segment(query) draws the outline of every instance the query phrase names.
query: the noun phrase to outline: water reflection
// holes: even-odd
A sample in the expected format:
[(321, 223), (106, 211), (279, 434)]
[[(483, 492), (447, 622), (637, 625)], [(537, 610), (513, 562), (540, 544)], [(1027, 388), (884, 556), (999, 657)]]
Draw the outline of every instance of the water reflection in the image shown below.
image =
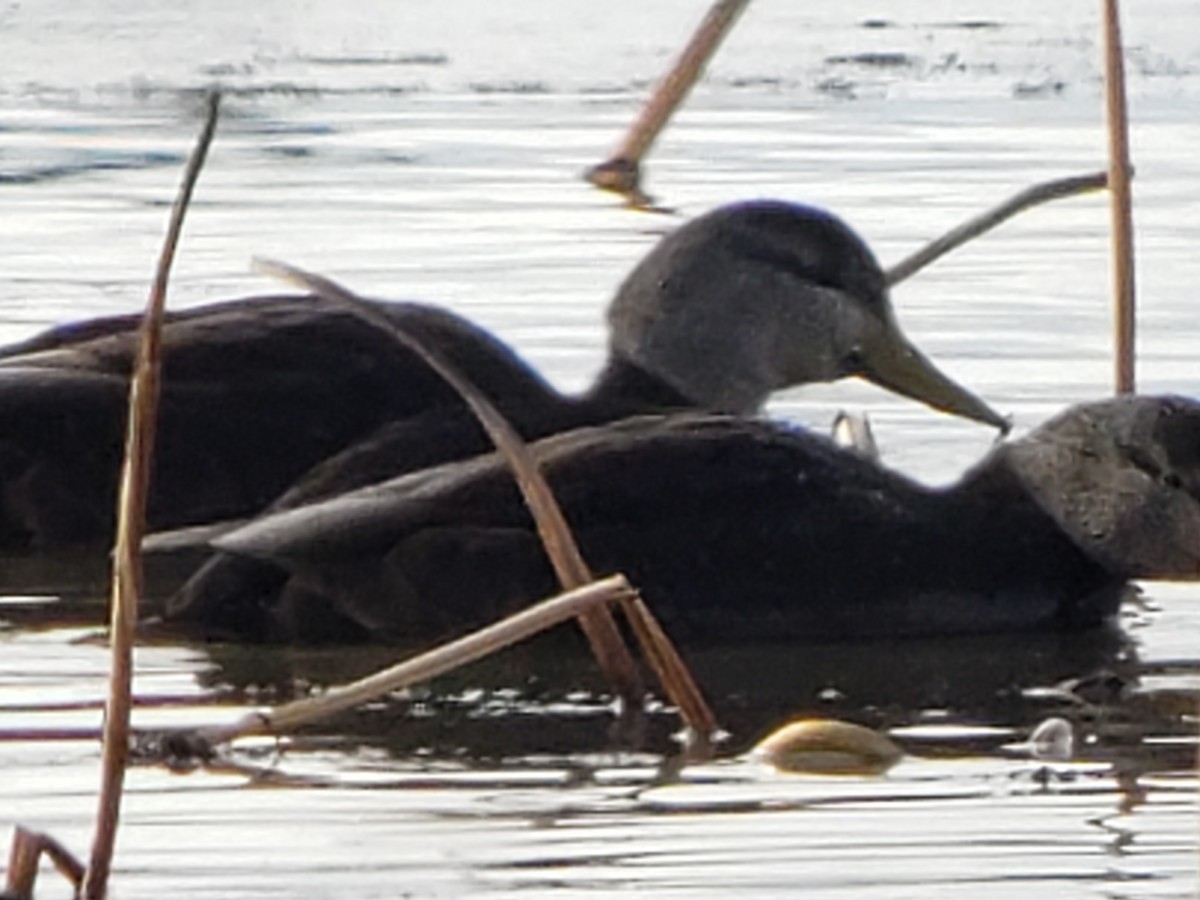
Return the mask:
[[(728, 736), (723, 753), (740, 754), (771, 729), (796, 716), (841, 718), (894, 732), (907, 751), (924, 759), (997, 755), (1051, 714), (1064, 717), (1077, 728), (1077, 760), (1111, 763), (1123, 772), (1170, 771), (1186, 768), (1192, 730), (1187, 712), (1196, 694), (1141, 689), (1142, 667), (1133, 642), (1117, 627), (1076, 635), (1017, 635), (816, 646), (759, 643), (687, 648), (686, 656)], [(580, 638), (565, 628), (420, 687), (386, 698), (309, 730), (296, 746), (378, 751), (398, 760), (443, 759), (470, 765), (520, 764), (620, 750), (612, 738), (613, 706)], [(403, 657), (396, 648), (297, 648), (212, 645), (202, 649), (208, 663), (197, 676), (206, 690), (230, 703), (280, 702), (359, 677)], [(642, 753), (672, 754), (679, 721), (668, 709), (651, 706)]]
[[(779, 724), (800, 716), (845, 719), (894, 733), (908, 752), (927, 759), (999, 754), (1049, 716), (1062, 716), (1076, 727), (1077, 760), (1110, 763), (1121, 773), (1176, 771), (1190, 767), (1198, 686), (1171, 676), (1180, 664), (1159, 660), (1144, 664), (1129, 630), (1116, 625), (1079, 634), (1036, 633), (804, 645), (791, 642), (738, 643), (685, 647), (685, 656), (728, 735), (723, 755), (738, 755)], [(353, 752), (368, 749), (398, 760), (441, 759), (472, 765), (568, 757), (621, 749), (668, 756), (676, 750), (677, 716), (660, 705), (649, 706), (644, 744), (622, 749), (613, 744), (614, 706), (579, 634), (569, 625), (421, 686), (398, 693), (308, 730), (295, 746)], [(277, 704), (359, 678), (425, 648), (377, 646), (302, 647), (179, 643), (158, 637), (162, 652), (184, 652), (197, 688), (219, 718), (226, 706)], [(70, 628), (83, 635), (103, 621), (108, 562), (103, 557), (11, 557), (2, 568), (0, 622), (14, 634)], [(148, 571), (151, 602), (166, 596), (191, 569), (190, 562), (159, 562)]]

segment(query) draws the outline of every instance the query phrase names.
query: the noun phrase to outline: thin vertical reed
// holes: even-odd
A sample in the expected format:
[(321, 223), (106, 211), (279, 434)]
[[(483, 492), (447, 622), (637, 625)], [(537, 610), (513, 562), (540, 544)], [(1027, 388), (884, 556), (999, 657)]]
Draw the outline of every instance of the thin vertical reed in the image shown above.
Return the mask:
[(131, 384), (125, 454), (120, 487), (116, 544), (114, 552), (110, 626), (111, 668), (103, 732), (102, 770), (96, 829), (80, 896), (90, 900), (101, 900), (106, 894), (119, 818), (124, 776), (129, 752), (132, 673), (132, 650), (142, 583), (141, 542), (145, 527), (145, 513), (156, 424), (161, 365), (161, 330), (169, 275), (187, 207), (215, 131), (220, 98), (215, 92), (209, 96), (206, 122), (190, 159), (172, 213), (142, 326), (138, 354)]
[(640, 161), (649, 150), (675, 111), (685, 99), (714, 53), (749, 4), (749, 0), (717, 0), (710, 9), (673, 67), (662, 80), (610, 159), (588, 170), (584, 176), (597, 186), (627, 195), (634, 203), (644, 204), (650, 202), (640, 189)]
[(1109, 150), (1109, 172), (1108, 183), (1111, 197), (1115, 358), (1115, 385), (1117, 393), (1132, 393), (1135, 389), (1135, 271), (1132, 211), (1130, 150), (1123, 53), (1118, 4), (1117, 0), (1104, 0), (1104, 29), (1106, 89), (1106, 108)]

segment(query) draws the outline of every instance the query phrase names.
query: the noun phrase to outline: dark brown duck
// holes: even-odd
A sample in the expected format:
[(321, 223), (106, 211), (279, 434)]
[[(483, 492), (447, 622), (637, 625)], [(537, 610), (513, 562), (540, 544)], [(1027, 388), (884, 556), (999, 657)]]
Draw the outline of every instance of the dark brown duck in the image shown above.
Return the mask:
[[(824, 438), (759, 421), (703, 414), (644, 416), (547, 438), (535, 450), (590, 563), (597, 572), (627, 572), (676, 639), (687, 641), (763, 638), (825, 640), (1091, 628), (1114, 616), (1129, 579), (1192, 579), (1200, 577), (1200, 402), (1180, 397), (1128, 397), (1075, 406), (1021, 439), (1000, 445), (951, 488), (932, 489), (835, 446)], [(556, 591), (553, 576), (507, 470), (492, 456), (419, 472), (309, 506), (266, 516), (215, 541), (220, 550), (270, 562), (289, 574), (271, 595), (239, 596), (220, 585), (237, 607), (210, 606), (213, 630), (242, 627), (241, 636), (304, 639), (354, 635), (389, 640), (431, 639), (465, 630)]]
[[(947, 411), (1003, 427), (1003, 420), (975, 397), (946, 378), (905, 339), (895, 323), (882, 273), (866, 245), (843, 223), (821, 210), (763, 200), (724, 207), (684, 225), (662, 240), (625, 280), (610, 307), (610, 360), (592, 390), (582, 397), (562, 397), (499, 341), (459, 317), (427, 305), (378, 303), (380, 309), (401, 327), (455, 364), (529, 439), (642, 411), (693, 407), (739, 413), (754, 411), (772, 391), (795, 384), (858, 375)], [(258, 513), (312, 466), (349, 448), (351, 459), (327, 467), (302, 490), (309, 497), (487, 450), (486, 439), (450, 390), (423, 363), (370, 323), (338, 307), (305, 296), (255, 297), (172, 314), (164, 330), (165, 367), (149, 515), (150, 528), (163, 529)], [(0, 547), (40, 547), (110, 542), (136, 319), (130, 315), (64, 326), (0, 352)]]

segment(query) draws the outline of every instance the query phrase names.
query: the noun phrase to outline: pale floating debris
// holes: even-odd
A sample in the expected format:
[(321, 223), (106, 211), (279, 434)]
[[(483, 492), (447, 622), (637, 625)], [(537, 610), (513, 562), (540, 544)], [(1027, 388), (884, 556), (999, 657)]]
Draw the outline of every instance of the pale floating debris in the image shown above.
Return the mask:
[(755, 746), (749, 755), (785, 772), (837, 775), (878, 775), (890, 769), (903, 755), (899, 747), (886, 736), (863, 726), (837, 720), (817, 719), (804, 719), (791, 722), (774, 731)]
[(1061, 717), (1051, 717), (1038, 724), (1025, 742), (1005, 745), (1002, 749), (1011, 754), (1028, 756), (1036, 760), (1051, 762), (1064, 762), (1072, 760), (1074, 756), (1075, 742), (1074, 728), (1071, 722)]
[(858, 454), (864, 458), (878, 463), (882, 457), (867, 414), (850, 413), (840, 409), (834, 419), (832, 427), (832, 436), (835, 443)]

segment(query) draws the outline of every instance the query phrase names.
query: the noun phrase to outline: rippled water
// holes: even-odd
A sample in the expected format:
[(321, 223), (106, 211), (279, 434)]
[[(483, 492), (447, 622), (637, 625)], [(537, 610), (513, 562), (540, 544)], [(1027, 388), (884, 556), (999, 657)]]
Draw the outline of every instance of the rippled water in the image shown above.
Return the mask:
[[(892, 730), (913, 756), (882, 780), (783, 777), (738, 760), (687, 771), (681, 784), (652, 786), (656, 755), (607, 753), (608, 705), (582, 652), (568, 636), (518, 651), (300, 738), (280, 759), (273, 748), (246, 747), (237, 761), (275, 774), (132, 772), (114, 879), (118, 896), (602, 896), (636, 889), (658, 897), (746, 895), (1192, 897), (1196, 882), (1195, 694), (1200, 677), (1200, 593), (1193, 586), (1153, 585), (1115, 633), (1068, 638), (968, 640), (847, 647), (721, 647), (690, 657), (738, 751), (787, 714), (830, 713)], [(619, 277), (673, 220), (629, 211), (582, 184), (577, 173), (606, 156), (705, 5), (701, 2), (480, 2), (171, 4), (124, 0), (87, 4), (0, 3), (0, 340), (18, 339), (51, 322), (141, 307), (205, 86), (225, 87), (224, 117), (184, 235), (170, 301), (181, 306), (271, 287), (248, 270), (251, 255), (272, 255), (333, 275), (365, 293), (441, 301), (497, 331), (564, 389), (585, 386), (603, 356), (602, 310)], [(649, 188), (685, 216), (738, 197), (779, 196), (830, 206), (861, 230), (886, 264), (1031, 182), (1103, 167), (1098, 35), (1093, 3), (760, 3), (751, 8), (649, 162)], [(894, 298), (905, 328), (953, 373), (1026, 428), (1065, 404), (1110, 390), (1106, 200), (1090, 196), (1032, 211), (899, 287)], [(27, 738), (0, 742), (0, 824), (27, 823), (84, 850), (93, 813), (98, 746), (77, 731), (97, 727), (106, 653), (87, 637), (99, 621), (106, 576), (99, 560), (5, 560), (0, 615), (0, 730)], [(1140, 296), (1140, 387), (1200, 394), (1200, 322), (1193, 289), (1200, 275), (1200, 13), (1186, 0), (1145, 0), (1127, 9)], [(143, 724), (207, 721), (365, 671), (389, 654), (166, 645), (138, 652), (138, 693), (160, 702), (138, 717)], [(858, 384), (794, 391), (772, 412), (822, 428), (839, 406), (869, 409), (888, 461), (929, 481), (950, 481), (987, 448), (990, 434)], [(1081, 729), (1080, 761), (1047, 769), (1002, 752), (1048, 714), (1069, 715)], [(1093, 675), (1086, 704), (1040, 688)], [(652, 716), (650, 749), (663, 751), (673, 719)], [(40, 895), (66, 895), (48, 875)]]

